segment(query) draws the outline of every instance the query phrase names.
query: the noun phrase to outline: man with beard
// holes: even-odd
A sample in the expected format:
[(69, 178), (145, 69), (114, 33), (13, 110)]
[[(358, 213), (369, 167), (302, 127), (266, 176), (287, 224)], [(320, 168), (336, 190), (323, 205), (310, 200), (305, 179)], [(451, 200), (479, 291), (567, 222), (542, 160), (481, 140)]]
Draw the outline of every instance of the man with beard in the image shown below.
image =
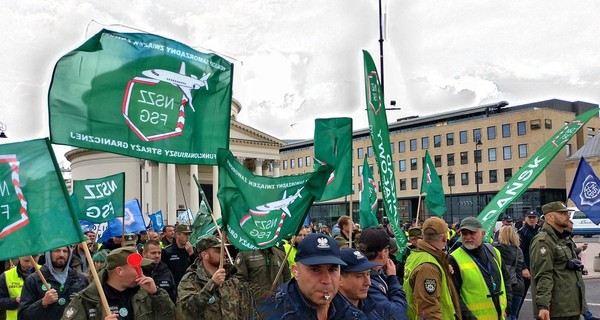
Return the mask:
[(287, 256), (288, 266), (290, 270), (295, 263), (294, 259), (297, 251), (297, 248), (299, 244), (307, 235), (311, 233), (311, 229), (308, 227), (302, 227), (296, 237), (294, 237), (294, 242), (293, 244), (285, 243), (283, 246), (285, 252)]
[(178, 287), (177, 320), (208, 319), (228, 320), (247, 319), (254, 315), (254, 307), (252, 294), (260, 292), (260, 289), (251, 287), (250, 283), (243, 282), (240, 277), (233, 276), (232, 271), (236, 269), (230, 264), (220, 268), (220, 261), (226, 253), (221, 252), (221, 240), (213, 236), (201, 239), (196, 243), (196, 248), (199, 253), (199, 257), (190, 267), (182, 279)]
[(292, 268), (293, 278), (268, 297), (259, 302), (257, 309), (259, 319), (342, 319), (342, 315), (338, 314), (335, 305), (330, 303), (338, 291), (340, 279), (340, 265), (347, 265), (341, 258), (338, 244), (333, 238), (325, 234), (318, 234), (314, 233), (309, 235), (299, 244), (295, 260), (296, 264)]
[(69, 267), (70, 261), (72, 256), (70, 247), (63, 247), (45, 253), (45, 263), (40, 269), (50, 288), (45, 286), (37, 273), (33, 273), (26, 279), (22, 290), (18, 314), (18, 319), (27, 320), (38, 320), (42, 319), (47, 320), (60, 319), (66, 306), (74, 295), (85, 288), (89, 284), (84, 275)]
[[(138, 254), (134, 247), (123, 247), (111, 251), (107, 256), (107, 267), (98, 274), (111, 314), (109, 315), (104, 314), (104, 309), (101, 304), (101, 299), (95, 282), (91, 283), (85, 290), (75, 296), (64, 312), (63, 319), (72, 320), (95, 320), (99, 319), (112, 320), (167, 320), (174, 319), (174, 305), (165, 290), (158, 288), (151, 277), (139, 275), (135, 267), (128, 264), (129, 255)], [(152, 260), (143, 258), (140, 265), (141, 267), (151, 264)]]
[(175, 283), (178, 284), (188, 268), (193, 262), (197, 255), (194, 251), (194, 248), (189, 241), (191, 230), (189, 225), (179, 224), (175, 229), (175, 237), (171, 244), (164, 248), (161, 259), (168, 267), (171, 271), (174, 277)]
[[(34, 267), (34, 263), (29, 256), (19, 258), (16, 266), (8, 270), (0, 275), (0, 311), (6, 311), (6, 320), (17, 320), (17, 310), (19, 306), (23, 284), (28, 275), (29, 275), (35, 271)], [(35, 255), (32, 259), (36, 260), (40, 256)]]
[(177, 299), (177, 287), (171, 272), (165, 263), (161, 261), (161, 256), (162, 252), (159, 241), (154, 240), (147, 240), (143, 247), (143, 257), (152, 260), (152, 264), (142, 267), (145, 276), (152, 277), (157, 286), (167, 291), (172, 301), (175, 303)]
[(583, 266), (576, 253), (576, 247), (574, 243), (564, 231), (569, 227), (569, 210), (563, 202), (555, 201), (542, 206), (545, 222), (540, 231), (532, 240), (530, 250), (530, 268), (532, 280), (532, 299), (534, 310), (534, 315), (543, 320), (548, 319), (579, 319), (581, 315), (585, 313), (585, 289), (582, 277)]
[(359, 251), (352, 248), (340, 249), (340, 256), (347, 266), (341, 266), (341, 274), (338, 293), (333, 300), (337, 313), (344, 319), (381, 319), (374, 310), (377, 306), (374, 300), (368, 296), (368, 291), (371, 284), (370, 277), (370, 270), (380, 265), (371, 262)]
[(505, 278), (508, 282), (509, 276), (502, 262), (500, 252), (489, 244), (483, 244), (485, 233), (481, 223), (474, 217), (468, 217), (462, 220), (460, 227), (460, 232), (462, 239), (462, 246), (451, 253), (450, 263), (454, 271), (453, 276), (454, 285), (460, 296), (462, 319), (503, 319), (510, 310), (510, 305), (512, 297), (511, 287), (505, 285)]

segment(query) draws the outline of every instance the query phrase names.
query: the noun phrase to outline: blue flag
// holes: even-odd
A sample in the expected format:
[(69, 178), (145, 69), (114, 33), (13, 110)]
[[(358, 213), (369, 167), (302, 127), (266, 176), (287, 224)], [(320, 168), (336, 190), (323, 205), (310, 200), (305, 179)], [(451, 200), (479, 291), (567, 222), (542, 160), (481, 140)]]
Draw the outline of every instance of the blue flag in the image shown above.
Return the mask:
[(125, 233), (138, 233), (146, 230), (145, 224), (143, 218), (138, 200), (134, 198), (135, 199), (125, 202), (125, 212), (124, 217), (125, 221), (123, 222), (123, 218), (119, 217), (112, 220), (108, 222), (108, 228), (102, 235), (98, 242), (104, 242), (113, 237), (122, 237), (122, 231), (123, 223), (125, 224)]
[(575, 177), (568, 196), (585, 215), (597, 225), (600, 224), (600, 206), (595, 205), (600, 203), (600, 181), (583, 156), (580, 160), (575, 176)]
[(155, 214), (148, 215), (149, 218), (151, 222), (152, 227), (154, 231), (158, 232), (162, 231), (162, 230), (164, 226), (164, 222), (162, 212), (162, 210), (158, 210)]

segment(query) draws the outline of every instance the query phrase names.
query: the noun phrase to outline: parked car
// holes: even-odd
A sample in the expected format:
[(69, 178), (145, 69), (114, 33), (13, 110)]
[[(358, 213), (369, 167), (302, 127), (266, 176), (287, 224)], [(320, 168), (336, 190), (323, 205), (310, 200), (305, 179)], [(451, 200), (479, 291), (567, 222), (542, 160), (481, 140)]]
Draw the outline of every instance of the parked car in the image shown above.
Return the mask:
[(600, 226), (594, 224), (591, 220), (587, 218), (587, 216), (576, 207), (569, 207), (570, 213), (570, 218), (573, 222), (574, 225), (572, 235), (582, 235), (585, 237), (591, 237), (594, 235), (600, 235)]

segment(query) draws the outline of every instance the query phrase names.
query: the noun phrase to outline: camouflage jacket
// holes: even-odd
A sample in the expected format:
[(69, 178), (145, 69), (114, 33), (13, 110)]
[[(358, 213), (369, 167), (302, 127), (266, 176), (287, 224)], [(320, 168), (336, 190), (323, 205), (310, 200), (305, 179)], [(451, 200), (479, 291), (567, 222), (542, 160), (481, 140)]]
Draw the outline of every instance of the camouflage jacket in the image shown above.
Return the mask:
[(240, 277), (234, 276), (227, 276), (225, 281), (221, 286), (217, 286), (211, 279), (212, 275), (207, 272), (198, 259), (190, 267), (187, 272), (183, 277), (178, 287), (178, 297), (176, 314), (178, 320), (199, 319), (211, 319), (228, 320), (247, 319), (252, 317), (255, 311), (255, 305), (252, 286), (248, 283), (242, 281)]
[[(155, 294), (151, 295), (143, 289), (139, 288), (132, 298), (132, 309), (127, 312), (133, 311), (134, 315), (133, 320), (164, 320), (174, 319), (174, 311), (175, 307), (168, 294), (164, 289), (159, 288)], [(72, 320), (97, 320), (104, 319), (103, 310), (96, 284), (93, 281), (90, 285), (75, 296), (67, 307), (61, 319)], [(112, 313), (124, 313), (119, 307), (108, 302)], [(103, 283), (106, 281), (107, 274), (106, 270), (100, 270), (99, 277)]]

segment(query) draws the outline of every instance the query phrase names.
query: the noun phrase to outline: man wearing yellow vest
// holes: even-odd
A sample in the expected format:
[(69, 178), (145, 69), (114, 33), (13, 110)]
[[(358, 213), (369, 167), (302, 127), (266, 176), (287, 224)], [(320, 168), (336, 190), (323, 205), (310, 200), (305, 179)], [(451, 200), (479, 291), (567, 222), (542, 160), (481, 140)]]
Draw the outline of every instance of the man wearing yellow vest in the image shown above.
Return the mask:
[[(19, 258), (16, 266), (8, 270), (4, 273), (0, 275), (0, 310), (6, 310), (6, 320), (17, 320), (17, 312), (20, 301), (21, 291), (26, 277), (34, 271), (34, 265), (29, 256)], [(36, 261), (39, 256), (33, 256)]]
[(505, 286), (504, 279), (508, 279), (508, 273), (503, 265), (499, 251), (487, 243), (483, 243), (485, 233), (481, 223), (474, 217), (468, 217), (462, 220), (459, 231), (462, 238), (462, 245), (451, 253), (450, 263), (454, 271), (453, 276), (454, 285), (460, 296), (462, 319), (476, 319), (480, 320), (491, 319), (504, 319), (510, 309), (510, 302), (512, 297), (511, 286)]
[(445, 221), (437, 217), (429, 217), (421, 227), (422, 239), (418, 240), (415, 248), (407, 259), (405, 267), (404, 288), (409, 306), (408, 315), (409, 319), (461, 319), (460, 302), (449, 270), (447, 254), (442, 251), (447, 242), (447, 225)]
[[(299, 232), (297, 236), (294, 239), (294, 244), (286, 243), (283, 245), (285, 253), (286, 253), (287, 257), (288, 264), (287, 264), (290, 270), (295, 263), (294, 259), (295, 259), (297, 248), (299, 244), (305, 237), (311, 233), (311, 232), (310, 228), (306, 227), (302, 227)], [(293, 277), (293, 273), (291, 276)]]

